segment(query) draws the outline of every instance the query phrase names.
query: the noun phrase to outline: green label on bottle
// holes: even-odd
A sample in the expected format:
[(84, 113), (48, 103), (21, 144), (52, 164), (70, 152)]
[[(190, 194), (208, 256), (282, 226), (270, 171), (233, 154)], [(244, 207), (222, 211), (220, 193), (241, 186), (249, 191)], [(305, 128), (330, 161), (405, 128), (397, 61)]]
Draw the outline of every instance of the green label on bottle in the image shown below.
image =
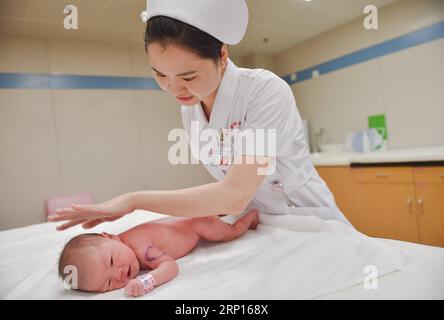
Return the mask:
[(368, 125), (370, 129), (374, 128), (380, 133), (384, 140), (387, 140), (388, 138), (386, 123), (385, 114), (381, 114), (379, 115), (369, 116), (368, 119)]

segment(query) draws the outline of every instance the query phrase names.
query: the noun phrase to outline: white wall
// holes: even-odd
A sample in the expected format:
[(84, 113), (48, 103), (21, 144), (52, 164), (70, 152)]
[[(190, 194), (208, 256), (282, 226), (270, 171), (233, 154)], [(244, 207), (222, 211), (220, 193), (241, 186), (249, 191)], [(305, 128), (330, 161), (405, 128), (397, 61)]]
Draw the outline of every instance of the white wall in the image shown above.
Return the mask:
[[(167, 150), (171, 144), (167, 140), (168, 130), (182, 127), (179, 105), (166, 92), (150, 90), (72, 90), (0, 89), (0, 229), (22, 226), (45, 221), (44, 198), (87, 191), (92, 193), (97, 203), (120, 194), (141, 189), (171, 189), (191, 186), (214, 181), (201, 165), (171, 166), (167, 160)], [(383, 113), (387, 115), (390, 148), (400, 148), (444, 144), (444, 40), (438, 40), (293, 85), (298, 107), (303, 117), (309, 120), (311, 133), (321, 127), (327, 131), (327, 142), (342, 142), (347, 131), (366, 128), (368, 115)], [(444, 0), (401, 0), (379, 10), (379, 31), (365, 31), (362, 26), (361, 18), (329, 31), (272, 57), (259, 54), (233, 59), (239, 66), (268, 68), (282, 76), (433, 24), (444, 20)], [(71, 42), (33, 38), (0, 36), (0, 72), (49, 73), (143, 77), (152, 76), (143, 48), (81, 42)]]
[[(91, 192), (96, 202), (103, 201), (117, 195), (136, 190), (151, 190), (172, 189), (199, 185), (213, 180), (201, 165), (174, 166), (169, 164), (167, 157), (168, 148), (173, 144), (167, 140), (168, 132), (174, 128), (181, 128), (180, 107), (173, 97), (159, 90), (80, 90), (0, 89), (0, 229), (17, 227), (45, 221), (44, 200), (48, 197), (81, 192)], [(69, 42), (31, 38), (1, 36), (0, 41), (0, 72), (98, 75), (142, 77), (152, 76), (143, 47), (131, 47), (82, 42)]]
[[(326, 132), (326, 143), (343, 143), (347, 131), (361, 130), (367, 128), (367, 116), (385, 112), (389, 137), (389, 147), (393, 149), (425, 146), (444, 145), (444, 39), (440, 39), (373, 60), (342, 69), (316, 78), (298, 83), (292, 86), (301, 116), (309, 120), (312, 142), (314, 132), (323, 127)], [(371, 31), (365, 30), (362, 25), (363, 17), (326, 32), (299, 45), (288, 49), (274, 56), (275, 72), (281, 75), (289, 74), (408, 33), (426, 27), (444, 20), (444, 0), (402, 0), (379, 9), (379, 29)]]
[(242, 67), (249, 68), (257, 68), (266, 69), (272, 71), (273, 73), (275, 68), (274, 63), (274, 56), (272, 55), (268, 55), (256, 53), (243, 57), (242, 66)]

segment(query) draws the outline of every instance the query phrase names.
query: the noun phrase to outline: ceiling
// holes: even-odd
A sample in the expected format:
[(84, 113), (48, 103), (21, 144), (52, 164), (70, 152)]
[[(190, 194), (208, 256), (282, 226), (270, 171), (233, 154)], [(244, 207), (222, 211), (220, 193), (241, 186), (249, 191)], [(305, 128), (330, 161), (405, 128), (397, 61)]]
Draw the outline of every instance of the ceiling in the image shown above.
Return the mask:
[[(12, 0), (0, 0), (0, 33), (10, 35), (41, 36), (51, 38), (62, 38), (72, 41), (76, 40), (118, 43), (128, 45), (143, 45), (144, 25), (139, 17), (145, 6), (146, 0)], [(369, 0), (313, 0), (309, 2), (302, 0), (246, 0), (250, 11), (250, 19), (247, 34), (239, 45), (230, 48), (230, 54), (236, 56), (244, 56), (254, 53), (273, 54), (295, 45), (319, 34), (363, 15), (363, 7), (368, 4)], [(64, 14), (63, 10), (66, 4), (73, 4), (78, 8), (79, 30), (64, 30), (63, 25)], [(371, 3), (380, 7), (399, 0), (372, 0)], [(263, 38), (269, 39), (266, 43)]]

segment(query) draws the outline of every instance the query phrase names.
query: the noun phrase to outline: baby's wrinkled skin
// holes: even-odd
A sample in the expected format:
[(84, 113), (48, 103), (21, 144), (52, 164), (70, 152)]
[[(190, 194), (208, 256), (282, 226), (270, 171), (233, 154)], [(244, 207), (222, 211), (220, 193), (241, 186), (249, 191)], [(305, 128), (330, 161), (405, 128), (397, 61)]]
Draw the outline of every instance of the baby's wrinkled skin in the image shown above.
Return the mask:
[(216, 216), (200, 218), (183, 218), (173, 217), (156, 220), (139, 225), (116, 236), (105, 233), (100, 234), (104, 239), (90, 249), (83, 257), (81, 263), (87, 275), (81, 285), (81, 291), (104, 292), (119, 289), (126, 286), (126, 293), (132, 296), (142, 295), (146, 292), (141, 281), (136, 278), (140, 270), (153, 270), (149, 273), (154, 277), (157, 286), (174, 278), (178, 273), (178, 266), (175, 260), (184, 256), (193, 250), (198, 243), (199, 239), (204, 239), (210, 241), (231, 241), (241, 236), (249, 229), (256, 229), (259, 219), (257, 211), (251, 210), (233, 225), (227, 224)]

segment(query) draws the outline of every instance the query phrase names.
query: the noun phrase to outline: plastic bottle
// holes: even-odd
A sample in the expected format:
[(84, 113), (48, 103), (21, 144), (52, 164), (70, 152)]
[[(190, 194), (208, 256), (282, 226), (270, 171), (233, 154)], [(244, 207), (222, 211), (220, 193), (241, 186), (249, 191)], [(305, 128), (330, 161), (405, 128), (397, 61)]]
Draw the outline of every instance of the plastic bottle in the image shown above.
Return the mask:
[(367, 132), (364, 132), (362, 140), (363, 144), (363, 152), (366, 153), (370, 152), (371, 151), (370, 144), (370, 140)]

